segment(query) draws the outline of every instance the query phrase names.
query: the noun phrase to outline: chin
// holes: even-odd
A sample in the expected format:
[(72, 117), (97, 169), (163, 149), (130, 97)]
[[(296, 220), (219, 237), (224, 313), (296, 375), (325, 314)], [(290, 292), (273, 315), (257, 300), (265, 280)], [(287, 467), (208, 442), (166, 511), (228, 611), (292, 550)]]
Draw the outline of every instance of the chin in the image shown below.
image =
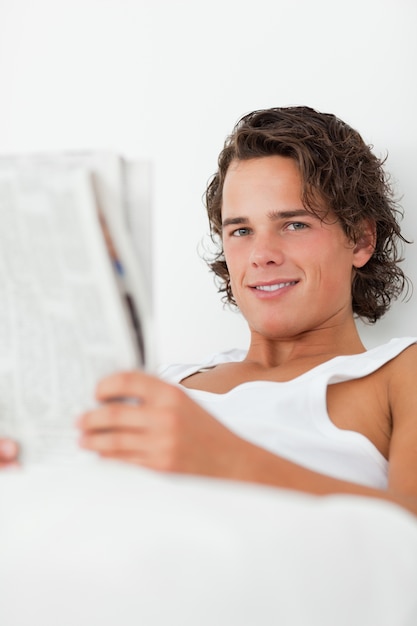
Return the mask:
[(301, 331), (300, 328), (295, 326), (291, 322), (277, 324), (276, 320), (275, 322), (259, 324), (251, 327), (252, 331), (258, 335), (268, 340), (277, 340), (284, 339), (298, 335)]

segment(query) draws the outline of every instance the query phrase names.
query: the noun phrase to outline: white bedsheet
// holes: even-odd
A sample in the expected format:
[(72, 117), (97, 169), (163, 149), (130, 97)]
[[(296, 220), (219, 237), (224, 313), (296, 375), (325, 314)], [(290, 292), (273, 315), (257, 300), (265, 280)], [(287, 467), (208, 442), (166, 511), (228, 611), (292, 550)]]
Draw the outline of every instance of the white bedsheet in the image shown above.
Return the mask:
[(0, 626), (269, 626), (417, 626), (417, 518), (392, 505), (357, 497), (339, 496), (316, 498), (279, 490), (206, 479), (163, 475), (111, 462), (70, 469), (37, 469), (1, 472), (0, 476)]

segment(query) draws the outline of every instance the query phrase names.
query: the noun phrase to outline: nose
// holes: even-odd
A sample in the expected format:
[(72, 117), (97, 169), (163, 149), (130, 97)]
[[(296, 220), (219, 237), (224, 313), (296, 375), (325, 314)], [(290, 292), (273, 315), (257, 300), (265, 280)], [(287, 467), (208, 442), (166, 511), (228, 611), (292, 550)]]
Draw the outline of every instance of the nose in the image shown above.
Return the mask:
[(284, 253), (277, 236), (273, 237), (269, 235), (257, 235), (253, 242), (250, 257), (251, 265), (255, 267), (262, 267), (270, 265), (281, 265), (284, 260)]

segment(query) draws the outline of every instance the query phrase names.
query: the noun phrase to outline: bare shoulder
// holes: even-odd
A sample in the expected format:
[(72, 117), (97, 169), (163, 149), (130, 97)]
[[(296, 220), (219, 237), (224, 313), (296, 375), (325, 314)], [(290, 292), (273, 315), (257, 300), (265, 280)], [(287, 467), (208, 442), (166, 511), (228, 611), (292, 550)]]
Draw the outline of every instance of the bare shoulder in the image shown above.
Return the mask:
[(410, 414), (411, 407), (413, 407), (412, 413), (417, 413), (417, 344), (412, 344), (385, 365), (382, 369), (382, 375), (384, 383), (386, 386), (386, 391), (393, 418), (406, 414)]
[(413, 343), (400, 352), (396, 358), (395, 357), (394, 361), (398, 361), (410, 359), (415, 361), (417, 364), (417, 343)]
[(417, 393), (417, 344), (412, 344), (401, 352), (398, 356), (391, 360), (388, 364), (389, 379), (390, 385), (394, 391), (397, 385), (399, 389), (409, 386)]

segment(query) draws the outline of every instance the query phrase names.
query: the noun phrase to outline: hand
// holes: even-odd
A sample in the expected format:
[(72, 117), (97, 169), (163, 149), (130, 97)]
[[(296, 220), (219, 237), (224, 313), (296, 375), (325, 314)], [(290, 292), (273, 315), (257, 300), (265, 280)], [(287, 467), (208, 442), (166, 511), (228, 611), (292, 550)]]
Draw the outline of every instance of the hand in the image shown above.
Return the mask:
[(0, 439), (0, 468), (16, 466), (18, 457), (18, 448), (17, 443), (9, 439)]
[(232, 477), (236, 470), (238, 459), (242, 457), (245, 442), (231, 432), (191, 399), (183, 390), (142, 372), (128, 372), (110, 376), (99, 383), (96, 394), (97, 400), (103, 404), (98, 408), (84, 414), (77, 422), (81, 432), (80, 445), (103, 456), (130, 462), (157, 470), (227, 477)]

